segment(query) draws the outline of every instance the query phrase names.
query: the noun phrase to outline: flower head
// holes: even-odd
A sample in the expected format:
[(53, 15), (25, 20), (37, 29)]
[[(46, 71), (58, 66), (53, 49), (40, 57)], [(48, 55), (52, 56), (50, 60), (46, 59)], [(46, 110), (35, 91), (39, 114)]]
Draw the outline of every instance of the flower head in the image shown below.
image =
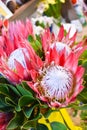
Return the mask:
[(28, 50), (29, 43), (27, 39), (28, 37), (28, 35), (33, 35), (33, 31), (32, 27), (31, 22), (27, 19), (25, 24), (20, 21), (18, 21), (15, 23), (13, 22), (9, 23), (8, 29), (7, 31), (3, 30), (2, 32), (3, 32), (1, 36), (0, 37), (0, 59), (1, 57), (0, 64), (0, 73), (4, 76), (11, 82), (15, 84), (19, 83), (23, 80), (28, 78), (28, 81), (30, 77), (29, 74), (25, 61), (24, 54), (22, 53), (26, 52), (25, 56), (29, 59), (29, 55)]
[[(33, 58), (33, 63), (31, 66), (33, 69), (30, 71), (33, 81), (28, 82), (28, 85), (37, 93), (37, 97), (43, 101), (47, 102), (49, 106), (59, 107), (63, 107), (68, 105), (69, 103), (74, 101), (79, 93), (83, 89), (82, 82), (83, 81), (82, 78), (84, 71), (84, 69), (80, 66), (78, 66), (78, 59), (72, 51), (66, 58), (65, 53), (62, 52), (61, 54), (58, 53), (55, 47), (54, 48), (50, 48), (46, 55), (45, 61), (41, 61), (37, 56), (37, 60), (35, 60), (40, 62), (41, 63), (36, 62), (35, 63)], [(38, 66), (39, 63), (42, 66)]]
[[(9, 39), (8, 35), (4, 35), (5, 44), (3, 41), (0, 53), (1, 60), (0, 61), (0, 70), (1, 74), (7, 78), (8, 80), (14, 84), (16, 84), (21, 83), (24, 79), (30, 87), (35, 91), (37, 97), (41, 100), (45, 102), (50, 106), (59, 107), (64, 107), (75, 100), (77, 95), (80, 93), (83, 88), (82, 84), (84, 71), (83, 67), (79, 66), (78, 65), (78, 58), (82, 53), (83, 50), (81, 44), (73, 47), (73, 43), (75, 39), (75, 34), (70, 40), (69, 37), (69, 33), (68, 33), (65, 38), (63, 34), (64, 32), (63, 28), (62, 26), (58, 35), (57, 40), (55, 40), (55, 37), (48, 31), (43, 35), (42, 40), (43, 50), (45, 55), (44, 56), (44, 60), (43, 60), (36, 54), (34, 50), (26, 39), (26, 38), (21, 39), (21, 41), (17, 39), (12, 41), (16, 42), (11, 43), (11, 40), (8, 40)], [(57, 44), (59, 45), (58, 50), (57, 48)], [(14, 37), (15, 35), (17, 36), (15, 31)], [(77, 55), (76, 57), (76, 52), (78, 52)], [(79, 53), (78, 51), (75, 50), (79, 50)], [(6, 44), (6, 46), (3, 45)], [(8, 42), (8, 47), (7, 45)]]
[(72, 37), (70, 37), (70, 28), (67, 34), (65, 36), (65, 31), (63, 26), (61, 26), (58, 34), (56, 38), (55, 35), (49, 32), (51, 31), (49, 29), (45, 30), (44, 34), (42, 36), (42, 45), (45, 52), (49, 50), (50, 47), (56, 46), (57, 51), (60, 52), (65, 49), (67, 51), (65, 52), (67, 56), (72, 50), (77, 56), (80, 56), (81, 50), (83, 52), (87, 46), (85, 45), (84, 47), (84, 43), (82, 41), (77, 44), (75, 44), (76, 40), (76, 38), (77, 32), (74, 33)]

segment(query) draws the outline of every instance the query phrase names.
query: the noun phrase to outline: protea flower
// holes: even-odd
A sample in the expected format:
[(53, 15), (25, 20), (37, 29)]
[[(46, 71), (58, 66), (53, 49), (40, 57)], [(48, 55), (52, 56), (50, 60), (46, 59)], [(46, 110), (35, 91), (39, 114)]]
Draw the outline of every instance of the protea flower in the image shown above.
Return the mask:
[(12, 114), (10, 113), (0, 112), (0, 130), (6, 130), (6, 128), (9, 122), (12, 117)]
[(30, 67), (32, 68), (30, 71), (32, 79), (32, 81), (29, 81), (27, 82), (30, 87), (36, 92), (37, 97), (41, 100), (45, 102), (50, 106), (58, 107), (62, 107), (66, 106), (71, 102), (73, 102), (76, 98), (76, 96), (80, 93), (83, 88), (82, 83), (82, 77), (84, 73), (84, 69), (80, 66), (78, 66), (78, 59), (74, 53), (72, 52), (65, 58), (66, 57), (64, 52), (62, 50), (62, 52), (60, 55), (57, 51), (55, 47), (48, 50), (50, 51), (46, 53), (46, 56), (45, 61), (40, 60), (40, 58), (38, 57), (34, 59), (32, 59), (32, 64), (29, 60)]
[(1, 56), (0, 65), (0, 72), (10, 81), (15, 84), (21, 83), (23, 80), (27, 81), (28, 85), (36, 92), (37, 97), (43, 101), (47, 102), (49, 106), (61, 107), (64, 106), (69, 105), (67, 104), (73, 101), (74, 101), (78, 93), (83, 89), (82, 82), (82, 78), (84, 71), (84, 69), (80, 66), (78, 66), (78, 56), (77, 58), (73, 51), (66, 57), (65, 51), (64, 50), (59, 53), (56, 48), (56, 46), (49, 48), (49, 51), (45, 52), (45, 57), (44, 61), (41, 60), (39, 56), (37, 56), (35, 52), (31, 46), (26, 42), (24, 48), (22, 47), (15, 50), (9, 54), (4, 52), (2, 53), (5, 54)]
[[(75, 51), (70, 51), (67, 56), (67, 53), (66, 55), (67, 50), (65, 47), (59, 51), (59, 50), (56, 49), (56, 42), (53, 47), (52, 45), (51, 47), (51, 40), (55, 39), (53, 35), (52, 36), (53, 39), (50, 37), (47, 40), (47, 36), (49, 36), (51, 35), (46, 35), (43, 39), (43, 48), (45, 55), (44, 59), (42, 60), (35, 52), (31, 46), (25, 39), (21, 40), (21, 42), (17, 41), (16, 40), (14, 45), (12, 45), (9, 41), (8, 43), (8, 47), (7, 45), (5, 50), (4, 46), (2, 47), (2, 51), (0, 48), (1, 55), (0, 64), (0, 70), (1, 74), (7, 78), (11, 83), (16, 84), (21, 83), (24, 79), (32, 89), (33, 90), (35, 91), (37, 97), (41, 100), (45, 102), (50, 106), (59, 107), (63, 107), (67, 105), (71, 102), (75, 100), (77, 95), (80, 93), (83, 88), (82, 83), (83, 80), (82, 77), (84, 73), (84, 69), (80, 66), (78, 66), (78, 58), (81, 54), (83, 50), (84, 49), (79, 49), (79, 54), (78, 52), (76, 57)], [(59, 39), (61, 39), (60, 36), (62, 37), (59, 32)], [(82, 48), (81, 44), (80, 43), (80, 48)], [(14, 46), (16, 45), (16, 49), (13, 48), (15, 48)], [(67, 34), (66, 39), (68, 36)], [(74, 38), (73, 36), (72, 40)], [(46, 43), (45, 41), (46, 39)], [(48, 41), (48, 45), (47, 43)]]
[[(28, 49), (27, 49), (29, 45), (29, 42), (25, 39), (21, 39), (20, 41), (16, 39), (15, 40), (13, 43), (9, 37), (10, 36), (5, 34), (7, 33), (4, 33), (4, 35), (0, 37), (0, 73), (4, 76), (11, 82), (15, 84), (19, 83), (23, 80), (28, 78), (29, 81), (29, 73), (27, 69), (23, 53), (24, 51), (26, 54), (26, 55), (28, 58), (29, 60), (29, 56)], [(26, 67), (26, 71), (25, 69)]]
[(28, 19), (27, 18), (25, 22), (19, 20), (15, 22), (9, 22), (9, 26), (8, 31), (10, 38), (12, 41), (15, 41), (15, 39), (20, 40), (22, 38), (23, 39), (27, 39), (29, 35), (30, 35), (34, 36), (33, 32), (34, 34), (33, 29), (33, 27), (31, 21)]
[(11, 83), (16, 84), (17, 84), (23, 81), (24, 80), (28, 80), (32, 79), (30, 77), (28, 68), (26, 64), (27, 61), (24, 60), (26, 60), (23, 53), (27, 53), (25, 54), (28, 60), (30, 60), (30, 58), (27, 48), (22, 48), (24, 47), (20, 48), (19, 48), (8, 54), (8, 50), (7, 53), (7, 54), (3, 52), (3, 55), (1, 56), (0, 65), (0, 71), (2, 75), (8, 79)]
[(72, 50), (75, 54), (76, 52), (76, 55), (80, 55), (82, 50), (82, 52), (87, 48), (86, 44), (84, 47), (84, 42), (82, 42), (82, 41), (77, 44), (75, 43), (76, 41), (77, 32), (75, 32), (72, 36), (71, 38), (70, 35), (70, 28), (67, 34), (65, 36), (65, 31), (63, 26), (61, 26), (58, 33), (57, 37), (55, 37), (55, 35), (49, 32), (51, 31), (48, 29), (47, 28), (42, 36), (42, 45), (45, 52), (49, 50), (50, 47), (56, 46), (57, 51), (60, 52), (65, 49), (66, 49), (66, 55), (68, 55)]
[[(3, 76), (4, 76), (10, 81), (15, 84), (18, 83), (19, 83), (23, 80), (29, 78), (29, 73), (26, 67), (25, 61), (23, 60), (25, 60), (23, 54), (23, 52), (26, 52), (27, 57), (29, 58), (29, 54), (27, 49), (29, 45), (29, 43), (27, 39), (28, 38), (28, 34), (29, 35), (35, 36), (33, 34), (33, 30), (32, 25), (30, 21), (30, 20), (27, 19), (25, 23), (24, 23), (21, 21), (17, 21), (16, 23), (12, 22), (8, 22), (8, 29), (6, 32), (3, 28), (2, 33), (2, 35), (0, 37), (0, 59), (1, 57), (0, 64), (0, 71)], [(25, 70), (24, 68), (26, 68), (26, 72)], [(13, 62), (12, 60), (13, 58)], [(12, 75), (14, 76), (11, 76)]]

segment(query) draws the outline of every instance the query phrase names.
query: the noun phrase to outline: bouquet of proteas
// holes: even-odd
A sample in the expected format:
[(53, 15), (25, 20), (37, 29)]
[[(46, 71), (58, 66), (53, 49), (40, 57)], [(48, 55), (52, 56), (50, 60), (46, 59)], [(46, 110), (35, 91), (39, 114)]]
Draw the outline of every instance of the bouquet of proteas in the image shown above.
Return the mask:
[[(82, 67), (83, 64), (85, 65), (86, 62), (83, 63), (83, 60), (81, 56), (84, 51), (85, 51), (87, 47), (83, 41), (75, 45), (76, 33), (70, 38), (69, 36), (70, 32), (65, 33), (63, 25), (58, 32), (58, 36), (54, 36), (54, 35), (49, 29), (45, 29), (44, 33), (38, 36), (34, 34), (33, 29), (31, 22), (27, 19), (25, 23), (23, 21), (9, 22), (7, 27), (3, 26), (1, 31), (0, 42), (0, 75), (1, 73), (0, 80), (0, 112), (1, 110), (0, 117), (0, 130), (13, 130), (17, 129), (17, 130), (21, 129), (22, 130), (26, 129), (39, 130), (48, 130), (47, 126), (38, 122), (38, 120), (42, 117), (46, 118), (47, 122), (49, 123), (52, 130), (57, 129), (58, 125), (59, 125), (61, 130), (67, 130), (67, 127), (62, 124), (52, 122), (50, 123), (47, 119), (47, 117), (51, 112), (59, 110), (64, 107), (77, 105), (83, 100), (84, 104), (84, 99), (79, 95), (77, 101), (76, 99), (77, 95), (83, 90), (83, 83), (84, 67)], [(86, 93), (84, 91), (82, 94)]]

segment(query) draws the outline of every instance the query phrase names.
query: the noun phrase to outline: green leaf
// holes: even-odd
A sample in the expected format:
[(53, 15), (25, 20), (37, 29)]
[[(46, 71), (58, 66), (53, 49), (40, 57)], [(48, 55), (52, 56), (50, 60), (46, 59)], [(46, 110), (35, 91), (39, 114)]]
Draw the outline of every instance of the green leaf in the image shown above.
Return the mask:
[(14, 107), (12, 107), (7, 104), (6, 105), (5, 98), (3, 95), (0, 95), (0, 111), (8, 112), (14, 109), (12, 108)]
[[(81, 111), (80, 116), (82, 120), (87, 120), (87, 110), (85, 111)], [(86, 129), (85, 128), (85, 130), (86, 130)]]
[(17, 89), (16, 86), (10, 85), (7, 86), (18, 96), (22, 96), (21, 95)]
[(18, 102), (18, 105), (21, 107), (32, 104), (32, 103), (36, 102), (36, 99), (31, 96), (27, 95), (25, 95), (21, 97)]
[[(27, 121), (23, 126), (24, 129), (28, 130), (29, 128), (36, 128), (37, 123), (36, 119), (35, 121), (29, 120), (31, 121)], [(35, 129), (35, 130), (36, 130), (37, 129)]]
[(5, 97), (5, 100), (8, 105), (15, 107), (16, 103), (15, 105), (15, 102), (8, 97)]
[(48, 109), (46, 113), (44, 115), (45, 118), (48, 118), (52, 112), (58, 111), (59, 110)]
[(9, 123), (7, 127), (7, 130), (13, 130), (17, 128), (18, 127), (22, 126), (24, 120), (24, 116), (22, 112), (18, 113), (15, 113), (15, 115)]
[(34, 40), (32, 36), (30, 34), (28, 37), (28, 41), (30, 42), (34, 42)]
[(24, 115), (27, 117), (25, 118), (29, 118), (31, 115), (35, 107), (39, 106), (36, 104), (36, 105), (28, 107), (26, 107), (23, 109)]
[(37, 126), (37, 128), (35, 129), (40, 130), (49, 130), (47, 126), (43, 124), (38, 123)]
[(42, 22), (36, 21), (35, 25), (38, 26), (42, 26), (40, 27), (45, 28), (45, 26), (44, 22)]
[(32, 97), (34, 95), (34, 91), (28, 86), (26, 82), (22, 82), (22, 84), (21, 84), (23, 88), (27, 90), (27, 91), (31, 93)]
[(9, 84), (0, 84), (1, 85), (0, 88), (0, 93), (2, 94), (6, 97), (8, 97), (12, 100), (14, 100), (12, 101), (16, 103), (20, 95), (20, 94), (14, 86)]
[(3, 95), (9, 96), (9, 92), (8, 88), (6, 84), (0, 84), (0, 93), (5, 94)]
[(50, 125), (52, 129), (53, 130), (67, 130), (67, 127), (63, 124), (59, 122), (51, 122)]
[(32, 93), (28, 91), (28, 90), (24, 88), (20, 85), (17, 85), (16, 87), (22, 96), (23, 95), (28, 95), (32, 96)]
[(87, 110), (87, 104), (85, 104), (83, 105), (78, 107), (79, 110)]
[(25, 123), (23, 126), (23, 128), (28, 130), (30, 128), (36, 128), (36, 126), (39, 118), (40, 120), (41, 117), (40, 112), (36, 117), (31, 120), (30, 120), (26, 122)]
[(0, 75), (0, 83), (5, 83), (3, 84), (8, 83), (7, 79)]
[(15, 105), (15, 110), (18, 112), (22, 111), (21, 110), (21, 108), (18, 104), (16, 107)]
[(82, 54), (81, 58), (87, 59), (87, 50), (85, 50)]
[(87, 59), (83, 61), (82, 66), (86, 68), (84, 69), (87, 69)]
[(77, 96), (77, 99), (81, 102), (86, 104), (87, 102), (87, 88), (85, 87), (81, 93)]
[(36, 39), (35, 44), (41, 51), (42, 49), (41, 43), (37, 40)]
[[(60, 17), (61, 13), (61, 5), (60, 1), (56, 1), (56, 3), (54, 4), (49, 4), (49, 8), (48, 9), (44, 11), (44, 14), (48, 16), (53, 16), (53, 17), (58, 19)], [(56, 14), (56, 12), (57, 12), (57, 13)]]

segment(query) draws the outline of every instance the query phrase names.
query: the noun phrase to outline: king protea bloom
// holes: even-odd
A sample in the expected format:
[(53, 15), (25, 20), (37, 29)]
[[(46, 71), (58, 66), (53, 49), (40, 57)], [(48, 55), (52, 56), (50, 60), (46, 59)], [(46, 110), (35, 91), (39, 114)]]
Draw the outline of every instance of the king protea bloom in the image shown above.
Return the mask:
[(21, 83), (24, 79), (32, 89), (33, 90), (36, 92), (36, 96), (41, 100), (47, 103), (48, 103), (49, 106), (59, 107), (63, 107), (67, 105), (71, 102), (75, 100), (76, 96), (80, 93), (83, 88), (82, 83), (83, 80), (82, 77), (84, 73), (84, 69), (80, 66), (78, 66), (78, 57), (72, 52), (66, 57), (65, 52), (64, 54), (65, 50), (60, 53), (57, 51), (55, 45), (54, 47), (49, 49), (49, 51), (45, 53), (45, 58), (43, 62), (39, 56), (38, 56), (30, 45), (29, 45), (25, 47), (27, 48), (19, 48), (12, 52), (9, 57), (3, 58), (1, 55), (0, 66), (0, 72), (10, 81), (15, 84)]
[(29, 54), (30, 55), (28, 51), (28, 47), (30, 46), (28, 41), (26, 39), (22, 40), (21, 38), (21, 41), (15, 40), (15, 42), (11, 42), (11, 41), (8, 36), (9, 35), (4, 34), (4, 36), (1, 36), (0, 39), (0, 74), (1, 74), (5, 77), (11, 82), (14, 84), (17, 84), (21, 82), (21, 81), (26, 79), (27, 81), (27, 77), (29, 81), (29, 76), (30, 78), (29, 73), (28, 68), (27, 68), (25, 60), (24, 55), (23, 53), (27, 53), (25, 54), (29, 61), (30, 56), (29, 58)]
[(8, 124), (12, 117), (12, 114), (10, 113), (0, 112), (0, 130), (6, 130), (6, 128)]
[(14, 84), (18, 84), (22, 82), (24, 80), (29, 80), (31, 79), (30, 76), (28, 67), (26, 62), (27, 62), (25, 58), (25, 54), (28, 60), (30, 60), (30, 56), (27, 48), (21, 47), (23, 48), (18, 48), (12, 52), (8, 54), (7, 52), (7, 54), (3, 52), (3, 55), (1, 56), (0, 65), (0, 72), (4, 77), (8, 79), (8, 81), (9, 81)]
[(49, 50), (50, 47), (56, 46), (57, 51), (60, 52), (65, 49), (66, 49), (66, 55), (68, 55), (72, 51), (78, 55), (82, 54), (81, 53), (82, 50), (82, 53), (85, 49), (86, 47), (87, 49), (87, 45), (86, 44), (85, 46), (83, 41), (76, 43), (78, 44), (75, 43), (76, 41), (77, 32), (75, 32), (70, 38), (70, 30), (71, 30), (70, 28), (68, 32), (65, 36), (65, 31), (63, 26), (61, 26), (58, 33), (57, 37), (53, 34), (51, 33), (49, 29), (46, 29), (42, 36), (42, 45), (45, 52)]
[[(16, 21), (16, 23), (12, 22), (8, 22), (8, 29), (6, 32), (3, 28), (2, 33), (2, 35), (0, 37), (0, 74), (1, 74), (6, 77), (9, 81), (15, 84), (19, 83), (23, 80), (27, 79), (27, 77), (29, 81), (29, 74), (25, 61), (23, 53), (26, 52), (26, 56), (27, 56), (29, 60), (29, 56), (28, 49), (29, 43), (27, 39), (29, 35), (32, 35), (33, 37), (33, 30), (32, 25), (30, 21), (30, 20), (27, 19), (25, 23), (21, 21)], [(26, 71), (25, 69), (26, 67)]]
[[(25, 38), (22, 39), (21, 42), (15, 40), (15, 44), (11, 44), (11, 41), (5, 44), (9, 45), (4, 47), (2, 42), (2, 46), (0, 49), (0, 71), (2, 75), (8, 79), (11, 83), (16, 84), (21, 83), (23, 80), (26, 81), (33, 91), (35, 91), (37, 97), (41, 100), (45, 102), (50, 106), (58, 107), (62, 107), (67, 106), (67, 105), (75, 100), (77, 95), (80, 93), (83, 88), (82, 84), (84, 71), (83, 67), (79, 66), (78, 65), (78, 58), (82, 53), (83, 50), (81, 45), (82, 43), (78, 46), (79, 52), (77, 53), (77, 57), (75, 51), (71, 51), (67, 54), (66, 55), (67, 50), (68, 49), (64, 47), (62, 50), (62, 48), (59, 50), (56, 49), (56, 43), (53, 43), (55, 44), (51, 46), (51, 41), (53, 41), (55, 39), (53, 35), (52, 36), (52, 40), (50, 36), (51, 35), (45, 35), (45, 37), (43, 39), (43, 50), (45, 55), (44, 56), (43, 60), (37, 55), (31, 46)], [(62, 35), (62, 34), (59, 33), (59, 39), (61, 39)], [(5, 40), (9, 41), (8, 40), (5, 35)], [(68, 38), (68, 36), (65, 37)], [(74, 39), (74, 38), (75, 37), (71, 38)], [(23, 43), (22, 41), (23, 39)], [(46, 39), (46, 43), (45, 41)]]
[(57, 51), (55, 47), (48, 50), (50, 51), (46, 53), (45, 61), (42, 61), (39, 57), (35, 56), (34, 57), (32, 60), (32, 61), (33, 62), (29, 61), (29, 64), (31, 68), (30, 73), (31, 73), (32, 81), (29, 81), (27, 82), (30, 87), (36, 92), (37, 97), (41, 100), (45, 102), (50, 106), (57, 107), (64, 107), (68, 105), (71, 102), (75, 101), (76, 97), (81, 91), (83, 88), (82, 81), (83, 81), (82, 77), (84, 73), (84, 68), (80, 66), (78, 66), (78, 57), (72, 52), (66, 57), (64, 52), (62, 50), (62, 52), (60, 55)]

